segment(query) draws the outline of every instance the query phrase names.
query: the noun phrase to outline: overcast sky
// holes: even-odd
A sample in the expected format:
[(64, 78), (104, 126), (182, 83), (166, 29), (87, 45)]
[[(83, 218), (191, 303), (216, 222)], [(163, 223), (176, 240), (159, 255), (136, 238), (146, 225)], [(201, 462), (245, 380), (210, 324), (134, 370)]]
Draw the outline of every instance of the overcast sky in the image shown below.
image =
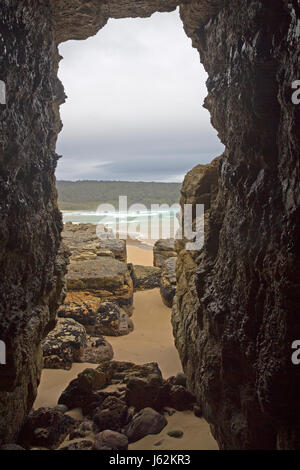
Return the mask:
[(82, 179), (144, 181), (182, 181), (184, 174), (198, 163), (207, 163), (222, 152), (222, 146), (210, 122), (209, 113), (201, 106), (207, 93), (205, 83), (207, 76), (200, 62), (198, 52), (191, 47), (191, 41), (186, 37), (177, 11), (172, 13), (158, 13), (147, 19), (124, 19), (112, 20), (95, 36), (84, 41), (70, 41), (60, 46), (60, 54), (65, 58), (60, 62), (59, 76), (63, 83), (68, 101), (60, 109), (64, 127), (58, 139), (57, 153), (64, 156), (58, 163), (57, 179), (77, 180)]

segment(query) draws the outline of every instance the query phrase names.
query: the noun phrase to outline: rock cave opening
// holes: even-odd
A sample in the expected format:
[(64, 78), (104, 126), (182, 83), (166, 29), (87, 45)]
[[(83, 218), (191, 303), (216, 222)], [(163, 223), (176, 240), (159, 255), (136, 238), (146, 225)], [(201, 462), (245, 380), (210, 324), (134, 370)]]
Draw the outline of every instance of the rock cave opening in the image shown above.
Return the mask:
[(6, 103), (1, 105), (1, 142), (0, 167), (1, 189), (0, 251), (1, 261), (1, 340), (5, 345), (7, 362), (0, 367), (0, 444), (14, 442), (34, 402), (42, 368), (41, 345), (45, 333), (53, 330), (57, 311), (62, 302), (68, 256), (61, 244), (62, 219), (57, 204), (55, 173), (58, 157), (55, 152), (57, 136), (61, 128), (59, 109), (64, 100), (64, 90), (57, 77), (59, 60), (58, 45), (68, 40), (85, 39), (97, 33), (110, 19), (148, 17), (157, 12), (172, 12), (179, 6), (185, 31), (198, 51), (208, 76), (206, 106), (210, 113), (212, 122), (226, 148), (222, 156), (214, 161), (202, 172), (187, 175), (182, 196), (184, 202), (206, 201), (209, 207), (204, 247), (200, 254), (187, 253), (183, 245), (178, 247), (177, 272), (177, 289), (172, 311), (172, 322), (176, 344), (186, 376), (188, 390), (195, 395), (221, 449), (298, 449), (300, 440), (298, 403), (300, 371), (291, 361), (291, 345), (300, 330), (298, 317), (299, 277), (299, 107), (292, 100), (293, 84), (299, 77), (299, 8), (296, 1), (284, 0), (181, 0), (106, 0), (100, 1), (2, 0), (0, 21), (1, 79), (6, 85)]

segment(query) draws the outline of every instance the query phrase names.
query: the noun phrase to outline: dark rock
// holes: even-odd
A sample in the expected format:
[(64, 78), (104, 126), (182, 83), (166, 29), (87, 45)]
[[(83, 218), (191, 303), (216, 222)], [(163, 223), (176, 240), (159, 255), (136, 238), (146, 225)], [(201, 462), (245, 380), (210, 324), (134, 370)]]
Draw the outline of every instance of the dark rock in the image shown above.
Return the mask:
[(83, 326), (71, 319), (58, 319), (55, 329), (49, 333), (49, 334), (45, 339), (42, 344), (44, 360), (44, 367), (53, 369), (71, 369), (73, 362), (80, 362), (83, 350), (86, 345), (87, 337), (86, 332)]
[(129, 362), (111, 361), (99, 365), (96, 371), (102, 372), (105, 376), (110, 378), (109, 380), (115, 383), (126, 384), (133, 378), (145, 378), (154, 383), (162, 383), (162, 375), (157, 363), (156, 362), (139, 365)]
[(198, 404), (197, 404), (193, 406), (193, 411), (195, 416), (201, 418), (203, 415), (202, 411), (202, 407)]
[(110, 430), (105, 430), (95, 436), (95, 441), (93, 449), (96, 450), (128, 450), (128, 438), (123, 434)]
[(161, 269), (153, 266), (149, 266), (135, 265), (129, 264), (129, 268), (133, 282), (133, 286), (135, 291), (142, 290), (152, 289), (160, 286)]
[(192, 409), (192, 406), (195, 402), (196, 401), (194, 396), (184, 387), (179, 385), (175, 385), (173, 386), (172, 386), (169, 392), (169, 400), (170, 406), (174, 407), (176, 410), (181, 411)]
[(47, 336), (43, 343), (44, 367), (54, 369), (71, 369), (73, 362), (79, 362), (100, 363), (112, 359), (113, 355), (112, 346), (101, 335), (93, 336), (87, 335), (84, 327), (77, 322), (70, 318), (66, 319), (62, 318), (57, 321), (55, 329)]
[(181, 280), (177, 288), (173, 319), (175, 337), (187, 378), (188, 387), (203, 405), (204, 413), (211, 423), (220, 447), (234, 449), (284, 449), (299, 448), (299, 369), (291, 363), (291, 345), (299, 328), (295, 313), (298, 307), (299, 261), (299, 107), (292, 102), (292, 83), (299, 75), (299, 10), (297, 2), (285, 0), (272, 2), (237, 0), (225, 3), (217, 0), (114, 2), (54, 2), (34, 2), (30, 0), (4, 0), (1, 4), (0, 29), (2, 33), (1, 77), (9, 84), (8, 105), (0, 105), (1, 139), (0, 171), (1, 179), (1, 217), (0, 226), (1, 292), (0, 296), (1, 336), (7, 347), (7, 363), (0, 370), (0, 444), (13, 441), (35, 399), (42, 366), (40, 343), (54, 326), (57, 307), (62, 302), (64, 289), (63, 279), (67, 258), (59, 252), (62, 220), (58, 209), (54, 175), (58, 157), (55, 153), (57, 135), (60, 129), (59, 106), (65, 99), (63, 87), (57, 78), (59, 57), (57, 44), (70, 39), (84, 39), (94, 34), (112, 18), (150, 16), (157, 11), (173, 11), (180, 3), (180, 14), (186, 33), (192, 40), (208, 73), (208, 96), (204, 104), (211, 113), (211, 120), (226, 148), (223, 156), (216, 166), (218, 182), (206, 190), (203, 177), (196, 177), (202, 182), (183, 187), (183, 201), (205, 202), (209, 207), (206, 216), (205, 244), (200, 253), (188, 253), (182, 245), (179, 251), (178, 275)]
[(169, 257), (163, 264), (162, 267), (162, 271), (160, 283), (160, 291), (162, 299), (165, 305), (170, 308), (172, 307), (173, 301), (176, 291), (176, 266), (177, 258), (173, 257)]
[(102, 302), (99, 307), (96, 316), (96, 325), (97, 331), (101, 332), (101, 334), (108, 336), (122, 336), (127, 334), (133, 330), (133, 325), (126, 312), (114, 303), (110, 302)]
[(125, 403), (121, 400), (115, 397), (107, 397), (103, 402), (100, 409), (93, 415), (93, 420), (97, 433), (108, 429), (114, 431), (120, 431), (127, 421), (127, 416), (128, 408)]
[(0, 449), (2, 451), (20, 451), (25, 450), (24, 448), (17, 444), (13, 443), (9, 444), (7, 444), (2, 446)]
[(138, 410), (148, 407), (153, 408), (156, 410), (160, 411), (164, 406), (168, 404), (169, 398), (169, 386), (161, 381), (152, 381), (151, 378), (136, 378), (136, 377), (129, 380), (127, 384), (126, 397), (126, 401), (129, 406), (134, 406)]
[(44, 447), (48, 449), (53, 449), (59, 446), (70, 432), (74, 429), (76, 422), (74, 419), (67, 415), (50, 408), (41, 408), (30, 413), (25, 422), (21, 430), (19, 437), (19, 444), (27, 449), (34, 446), (40, 447)]
[(76, 450), (74, 451), (81, 450), (81, 451), (88, 450), (92, 450), (93, 448), (94, 443), (93, 441), (89, 439), (84, 438), (82, 439), (78, 439), (72, 442), (71, 441), (64, 445), (59, 448), (58, 450), (63, 451), (69, 451)]
[(184, 434), (183, 431), (179, 430), (171, 430), (166, 433), (171, 437), (176, 438), (182, 438), (183, 434)]
[(180, 385), (184, 387), (186, 387), (186, 375), (184, 373), (180, 372), (175, 376), (174, 381), (174, 385)]
[(129, 442), (133, 442), (137, 441), (150, 434), (157, 434), (161, 432), (163, 428), (167, 425), (167, 421), (165, 417), (151, 408), (144, 408), (133, 418), (126, 428), (126, 433)]
[(88, 404), (99, 401), (99, 397), (96, 392), (97, 391), (102, 389), (110, 383), (110, 378), (106, 376), (103, 372), (99, 371), (96, 369), (86, 369), (81, 373), (80, 373), (76, 379), (72, 380), (66, 389), (62, 393), (58, 401), (58, 404), (66, 405), (69, 409), (73, 409), (79, 407), (84, 407)]

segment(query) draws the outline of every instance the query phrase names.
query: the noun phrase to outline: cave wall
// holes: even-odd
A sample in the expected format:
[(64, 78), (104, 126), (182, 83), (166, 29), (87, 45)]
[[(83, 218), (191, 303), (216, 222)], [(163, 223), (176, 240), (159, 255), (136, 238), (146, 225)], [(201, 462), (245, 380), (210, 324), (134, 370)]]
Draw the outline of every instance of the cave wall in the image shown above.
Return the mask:
[[(297, 1), (279, 0), (181, 0), (3, 0), (1, 4), (0, 33), (0, 78), (7, 84), (7, 106), (1, 106), (0, 190), (1, 194), (0, 244), (0, 312), (1, 322), (0, 339), (7, 343), (7, 366), (0, 366), (0, 443), (12, 440), (34, 400), (41, 369), (40, 341), (54, 325), (56, 309), (64, 294), (63, 276), (67, 259), (61, 243), (62, 220), (57, 207), (54, 171), (58, 157), (55, 153), (56, 138), (61, 126), (58, 109), (64, 98), (64, 89), (56, 77), (59, 59), (57, 44), (68, 39), (84, 39), (96, 33), (111, 18), (146, 17), (157, 11), (172, 11), (178, 6), (187, 35), (191, 38), (209, 75), (206, 105), (211, 114), (212, 123), (226, 147), (225, 153), (209, 170), (211, 195), (205, 217), (206, 223), (205, 244), (202, 252), (184, 253), (180, 244), (177, 271), (179, 287), (173, 314), (175, 340), (188, 378), (188, 384), (203, 404), (204, 413), (221, 448), (293, 448), (299, 446), (297, 396), (299, 389), (299, 372), (291, 363), (291, 341), (299, 337), (299, 321), (297, 317), (297, 286), (299, 259), (297, 232), (299, 225), (298, 161), (299, 141), (299, 109), (291, 103), (291, 82), (299, 77), (299, 10)], [(207, 180), (202, 169), (187, 177), (181, 201), (203, 202)]]
[(12, 441), (26, 414), (31, 408), (35, 398), (42, 365), (41, 340), (54, 325), (56, 310), (62, 299), (63, 291), (63, 277), (66, 261), (64, 250), (60, 248), (60, 232), (62, 228), (62, 219), (56, 203), (57, 198), (54, 173), (56, 165), (55, 143), (60, 126), (58, 107), (64, 98), (63, 90), (57, 78), (57, 52), (54, 38), (51, 13), (47, 2), (37, 1), (3, 0), (0, 7), (0, 79), (6, 83), (6, 105), (0, 105), (0, 301), (0, 339), (6, 343), (6, 365), (0, 365), (0, 443)]
[[(177, 272), (178, 284), (173, 311), (173, 323), (176, 342), (188, 379), (189, 387), (203, 404), (204, 415), (212, 425), (213, 433), (222, 449), (251, 449), (300, 448), (298, 399), (299, 395), (299, 368), (291, 363), (291, 342), (299, 337), (299, 217), (299, 108), (292, 103), (292, 82), (300, 76), (299, 37), (299, 9), (296, 2), (232, 0), (204, 25), (186, 29), (200, 53), (201, 59), (209, 75), (206, 105), (211, 114), (212, 122), (226, 148), (224, 155), (220, 158), (218, 173), (218, 192), (206, 216), (205, 243), (201, 252), (188, 254), (179, 243)], [(181, 204), (188, 203), (198, 180), (198, 203), (202, 203), (201, 178), (196, 174), (184, 183)], [(184, 22), (192, 15), (192, 6), (188, 5), (180, 11)], [(193, 288), (197, 293), (197, 301), (191, 293)], [(193, 263), (187, 264), (186, 258), (193, 258)]]

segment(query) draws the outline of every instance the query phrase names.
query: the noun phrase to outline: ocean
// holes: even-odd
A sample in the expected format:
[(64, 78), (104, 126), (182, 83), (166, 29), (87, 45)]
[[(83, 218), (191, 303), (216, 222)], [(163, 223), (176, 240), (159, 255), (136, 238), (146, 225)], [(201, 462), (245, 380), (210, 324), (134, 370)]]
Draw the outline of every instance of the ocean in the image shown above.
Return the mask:
[(141, 211), (125, 212), (111, 212), (107, 211), (103, 212), (91, 211), (63, 211), (63, 219), (64, 223), (71, 222), (75, 224), (84, 223), (90, 223), (96, 225), (103, 224), (120, 238), (136, 240), (150, 243), (160, 238), (175, 238), (176, 233), (179, 228), (179, 222), (178, 217), (180, 213), (179, 205), (177, 208), (161, 209), (155, 210), (149, 209)]

